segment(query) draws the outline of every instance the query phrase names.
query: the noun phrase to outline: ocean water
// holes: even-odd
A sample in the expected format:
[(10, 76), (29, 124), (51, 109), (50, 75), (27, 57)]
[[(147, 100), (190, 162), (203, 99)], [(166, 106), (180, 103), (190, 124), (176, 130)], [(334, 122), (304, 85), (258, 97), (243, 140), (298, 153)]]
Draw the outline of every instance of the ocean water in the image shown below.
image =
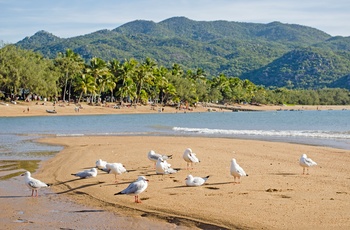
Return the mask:
[(41, 159), (46, 157), (51, 152), (59, 151), (62, 147), (45, 145), (33, 142), (33, 140), (46, 136), (128, 135), (147, 135), (198, 136), (252, 139), (288, 142), (317, 145), (346, 149), (350, 149), (350, 111), (344, 110), (329, 110), (327, 111), (279, 111), (257, 112), (217, 112), (195, 113), (184, 113), (132, 114), (110, 115), (66, 116), (22, 117), (0, 117), (0, 159), (36, 158)]

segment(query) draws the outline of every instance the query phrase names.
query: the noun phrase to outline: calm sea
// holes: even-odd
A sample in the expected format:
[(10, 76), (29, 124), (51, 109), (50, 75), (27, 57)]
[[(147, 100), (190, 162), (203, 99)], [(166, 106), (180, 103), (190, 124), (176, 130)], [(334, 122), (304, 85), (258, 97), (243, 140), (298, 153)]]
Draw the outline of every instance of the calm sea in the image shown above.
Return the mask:
[(181, 136), (197, 136), (238, 138), (290, 142), (334, 147), (345, 149), (350, 149), (350, 111), (344, 110), (340, 111), (330, 110), (328, 111), (281, 111), (259, 112), (217, 112), (195, 113), (178, 113), (170, 114), (166, 113), (150, 114), (106, 115), (72, 116), (17, 117), (0, 117), (0, 159), (37, 158), (41, 159), (46, 156), (39, 153), (44, 152), (59, 151), (62, 147), (39, 144), (32, 140), (45, 136), (56, 136), (119, 135), (149, 135), (160, 136), (164, 135)]

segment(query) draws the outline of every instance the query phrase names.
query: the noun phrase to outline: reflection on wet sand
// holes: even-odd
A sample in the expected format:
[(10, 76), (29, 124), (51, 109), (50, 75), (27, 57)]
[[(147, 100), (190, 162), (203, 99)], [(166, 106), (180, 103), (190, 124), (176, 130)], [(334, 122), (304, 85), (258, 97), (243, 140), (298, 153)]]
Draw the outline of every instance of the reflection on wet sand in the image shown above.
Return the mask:
[[(182, 226), (178, 226), (175, 224), (153, 221), (142, 217), (133, 217), (121, 216), (104, 210), (103, 207), (97, 209), (83, 205), (80, 205), (70, 201), (68, 197), (53, 193), (48, 189), (38, 196), (41, 198), (28, 196), (27, 189), (20, 175), (25, 171), (35, 172), (38, 168), (40, 164), (41, 160), (0, 160), (0, 195), (1, 209), (6, 211), (0, 212), (1, 225), (1, 229), (175, 229), (184, 230), (189, 228)], [(79, 194), (74, 195), (79, 196)]]
[(14, 177), (18, 176), (24, 172), (25, 171), (35, 172), (39, 166), (40, 160), (0, 160), (0, 180), (7, 180)]

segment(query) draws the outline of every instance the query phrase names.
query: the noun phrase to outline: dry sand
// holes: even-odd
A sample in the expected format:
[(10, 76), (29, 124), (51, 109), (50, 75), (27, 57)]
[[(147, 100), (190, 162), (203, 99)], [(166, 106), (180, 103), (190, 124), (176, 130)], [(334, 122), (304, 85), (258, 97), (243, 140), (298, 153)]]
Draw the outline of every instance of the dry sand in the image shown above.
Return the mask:
[[(57, 194), (71, 194), (79, 203), (88, 204), (114, 212), (121, 212), (131, 216), (144, 216), (170, 220), (187, 225), (192, 223), (184, 220), (204, 223), (231, 229), (350, 229), (350, 151), (321, 147), (282, 143), (216, 138), (174, 137), (141, 136), (125, 137), (113, 136), (115, 137), (61, 137), (42, 140), (47, 143), (65, 145), (65, 149), (53, 158), (45, 162), (36, 176), (54, 184), (53, 189)], [(120, 175), (118, 184), (114, 184), (114, 176), (100, 171), (96, 178), (84, 179), (76, 179), (70, 174), (95, 166), (95, 161), (100, 158), (109, 162), (122, 162), (130, 172)], [(182, 168), (177, 174), (167, 175), (156, 175), (153, 162), (147, 160), (147, 152), (152, 149), (163, 154), (173, 154), (173, 159), (169, 160), (174, 168)], [(144, 203), (136, 204), (132, 196), (114, 196), (113, 194), (122, 190), (140, 175), (144, 175), (150, 180), (148, 189), (139, 196)], [(235, 158), (250, 176), (242, 178), (242, 184), (233, 184), (229, 171), (231, 158)], [(186, 164), (182, 157), (183, 151), (190, 146), (201, 160), (192, 171), (186, 170)], [(297, 164), (301, 153), (306, 153), (319, 164), (310, 169), (310, 175), (301, 175), (303, 169)], [(185, 179), (188, 174), (196, 176), (211, 176), (203, 187), (185, 187)]]

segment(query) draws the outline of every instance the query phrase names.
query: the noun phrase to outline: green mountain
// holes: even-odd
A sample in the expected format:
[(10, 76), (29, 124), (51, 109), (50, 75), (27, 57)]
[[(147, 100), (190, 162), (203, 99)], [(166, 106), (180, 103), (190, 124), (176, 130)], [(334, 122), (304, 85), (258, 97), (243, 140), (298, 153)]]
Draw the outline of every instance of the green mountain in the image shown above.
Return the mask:
[(203, 68), (208, 78), (224, 73), (226, 76), (252, 80), (253, 83), (266, 86), (301, 88), (341, 87), (350, 89), (349, 79), (350, 71), (350, 37), (333, 37), (319, 30), (309, 27), (299, 25), (276, 22), (265, 24), (222, 21), (196, 21), (183, 17), (173, 17), (157, 23), (151, 21), (139, 20), (133, 21), (111, 30), (102, 30), (86, 35), (63, 39), (44, 31), (40, 31), (30, 37), (24, 39), (16, 44), (22, 48), (42, 53), (46, 57), (55, 58), (58, 52), (63, 52), (68, 48), (79, 54), (86, 60), (96, 56), (107, 61), (114, 59), (122, 60), (132, 58), (142, 60), (149, 56), (160, 64), (170, 68), (175, 62), (185, 69)]

